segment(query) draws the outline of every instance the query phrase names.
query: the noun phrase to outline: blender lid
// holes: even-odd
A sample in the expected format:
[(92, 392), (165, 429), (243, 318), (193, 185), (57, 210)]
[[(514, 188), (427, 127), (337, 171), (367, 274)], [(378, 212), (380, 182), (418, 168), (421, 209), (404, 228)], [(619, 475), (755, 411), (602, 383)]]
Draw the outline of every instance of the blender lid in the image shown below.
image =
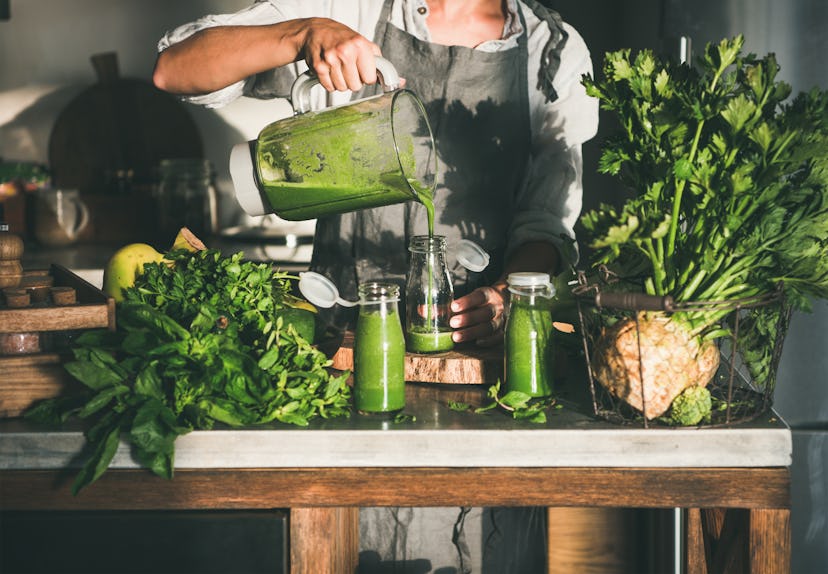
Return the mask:
[(464, 239), (459, 241), (455, 249), (457, 261), (465, 268), (470, 271), (477, 272), (482, 272), (488, 266), (490, 259), (489, 254), (478, 245), (470, 240)]
[(231, 152), (229, 166), (231, 177), (234, 187), (237, 200), (246, 213), (252, 216), (263, 215), (269, 213), (261, 194), (257, 186), (250, 144), (246, 142), (234, 146)]

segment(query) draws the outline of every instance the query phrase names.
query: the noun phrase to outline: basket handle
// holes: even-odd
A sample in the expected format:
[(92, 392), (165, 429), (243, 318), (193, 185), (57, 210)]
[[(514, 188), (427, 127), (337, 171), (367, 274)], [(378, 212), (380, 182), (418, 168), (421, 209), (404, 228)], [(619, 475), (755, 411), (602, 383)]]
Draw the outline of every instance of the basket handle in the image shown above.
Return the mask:
[(660, 296), (631, 292), (612, 292), (606, 293), (598, 292), (595, 296), (595, 305), (598, 307), (608, 307), (627, 310), (656, 311), (662, 311), (671, 312), (675, 310), (674, 302), (672, 296)]

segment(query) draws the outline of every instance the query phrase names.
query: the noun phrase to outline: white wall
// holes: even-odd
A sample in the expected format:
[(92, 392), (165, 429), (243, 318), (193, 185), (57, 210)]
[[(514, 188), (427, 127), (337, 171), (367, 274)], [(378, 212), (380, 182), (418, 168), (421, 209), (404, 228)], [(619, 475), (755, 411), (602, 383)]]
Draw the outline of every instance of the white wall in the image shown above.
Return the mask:
[[(121, 76), (150, 81), (156, 54), (156, 42), (167, 30), (206, 14), (235, 11), (250, 4), (252, 0), (11, 0), (11, 20), (0, 22), (0, 157), (8, 161), (30, 161), (48, 163), (48, 143), (50, 132), (59, 113), (75, 96), (97, 81), (90, 59), (93, 54), (117, 51)], [(200, 130), (205, 146), (205, 153), (217, 170), (217, 184), (224, 197), (222, 202), (224, 222), (242, 215), (232, 195), (227, 166), (229, 150), (235, 143), (254, 138), (263, 126), (287, 114), (290, 107), (283, 101), (267, 102), (245, 98), (219, 110), (210, 110), (191, 105), (186, 105)]]

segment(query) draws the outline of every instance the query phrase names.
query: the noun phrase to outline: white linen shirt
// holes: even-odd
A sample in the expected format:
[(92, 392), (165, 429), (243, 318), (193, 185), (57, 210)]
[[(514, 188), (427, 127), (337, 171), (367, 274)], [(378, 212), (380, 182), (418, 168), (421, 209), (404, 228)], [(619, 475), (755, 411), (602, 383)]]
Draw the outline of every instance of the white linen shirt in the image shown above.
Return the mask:
[[(531, 132), (531, 152), (524, 184), (519, 194), (530, 199), (531, 208), (518, 211), (512, 224), (507, 255), (526, 241), (544, 240), (554, 242), (568, 261), (574, 264), (578, 254), (565, 247), (560, 239), (561, 233), (574, 238), (574, 227), (582, 207), (582, 167), (581, 145), (596, 135), (598, 122), (598, 100), (587, 95), (581, 83), (582, 74), (592, 74), (592, 63), (587, 46), (575, 29), (564, 23), (568, 38), (560, 55), (560, 66), (552, 82), (558, 98), (550, 103), (537, 86), (541, 54), (550, 34), (549, 27), (522, 1), (521, 8), (526, 23), (527, 47), (529, 53), (527, 74)], [(171, 30), (158, 43), (159, 52), (205, 28), (223, 25), (253, 25), (270, 24), (298, 18), (325, 17), (339, 21), (372, 40), (384, 0), (257, 0), (253, 5), (233, 14), (209, 15)], [(425, 0), (394, 0), (391, 12), (391, 24), (424, 41), (431, 41), (426, 21), (428, 8)], [(474, 49), (493, 52), (513, 48), (524, 31), (517, 13), (517, 0), (507, 0), (507, 15), (502, 39), (484, 42)], [(214, 108), (223, 106), (246, 94), (253, 81), (249, 78), (211, 93), (181, 97), (185, 101)], [(350, 92), (328, 93), (326, 106), (349, 102)], [(303, 61), (290, 65), (296, 75), (308, 68)]]

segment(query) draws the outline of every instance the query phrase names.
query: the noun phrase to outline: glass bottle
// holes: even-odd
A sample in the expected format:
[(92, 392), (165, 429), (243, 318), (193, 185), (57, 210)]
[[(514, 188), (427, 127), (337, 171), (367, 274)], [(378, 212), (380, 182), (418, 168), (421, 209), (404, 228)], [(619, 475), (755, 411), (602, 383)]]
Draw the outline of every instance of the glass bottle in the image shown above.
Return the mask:
[(446, 238), (442, 236), (413, 236), (408, 244), (411, 255), (406, 287), (406, 329), (407, 347), (409, 351), (419, 353), (430, 353), (446, 351), (453, 348), (452, 329), (448, 323), (451, 315), (450, 306), (453, 299), (453, 289), (446, 261)]
[(511, 273), (507, 278), (510, 295), (510, 302), (505, 327), (504, 356), (504, 391), (521, 391), (533, 397), (549, 396), (552, 391), (552, 349), (551, 340), (552, 326), (551, 305), (555, 290), (548, 274), (529, 272)]
[(214, 183), (214, 176), (211, 161), (199, 158), (163, 159), (160, 164), (160, 177), (158, 189), (158, 199), (160, 211), (160, 230), (163, 238), (173, 238), (181, 227), (187, 227), (198, 237), (208, 237), (218, 230), (217, 193)]
[(370, 282), (359, 285), (359, 313), (357, 319), (354, 346), (354, 404), (358, 412), (365, 414), (395, 413), (405, 407), (405, 345), (401, 323), (398, 312), (399, 286), (390, 283)]

